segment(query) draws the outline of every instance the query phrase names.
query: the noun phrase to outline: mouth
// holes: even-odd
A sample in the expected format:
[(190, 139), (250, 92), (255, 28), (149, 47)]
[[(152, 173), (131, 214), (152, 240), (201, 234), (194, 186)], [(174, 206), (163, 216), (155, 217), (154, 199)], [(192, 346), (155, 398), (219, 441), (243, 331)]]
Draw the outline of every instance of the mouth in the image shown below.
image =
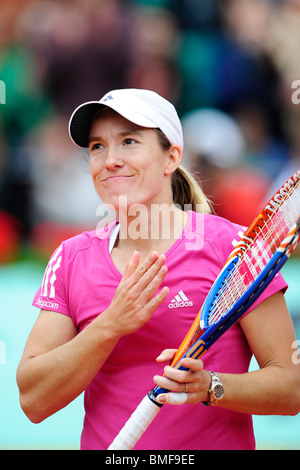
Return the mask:
[(103, 182), (116, 181), (124, 180), (133, 178), (136, 175), (111, 175), (103, 180)]

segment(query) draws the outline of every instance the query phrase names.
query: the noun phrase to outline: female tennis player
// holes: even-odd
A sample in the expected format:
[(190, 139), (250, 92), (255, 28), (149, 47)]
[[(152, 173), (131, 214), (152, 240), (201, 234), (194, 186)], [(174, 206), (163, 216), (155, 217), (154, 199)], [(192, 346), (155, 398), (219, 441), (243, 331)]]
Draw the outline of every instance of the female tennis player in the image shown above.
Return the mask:
[[(201, 360), (185, 359), (182, 363), (189, 371), (171, 369), (167, 364), (191, 325), (209, 290), (236, 242), (241, 236), (244, 228), (209, 213), (209, 202), (191, 176), (180, 166), (183, 150), (182, 125), (173, 105), (155, 93), (147, 90), (125, 89), (111, 91), (99, 101), (85, 103), (77, 108), (71, 117), (69, 129), (71, 138), (77, 146), (89, 149), (89, 169), (95, 188), (102, 201), (116, 212), (116, 220), (103, 228), (81, 234), (62, 243), (51, 257), (42, 282), (33, 302), (41, 311), (29, 337), (17, 373), (21, 405), (30, 420), (37, 423), (64, 407), (84, 391), (85, 417), (81, 440), (81, 449), (107, 449), (133, 411), (154, 383), (178, 394), (161, 394), (160, 401), (172, 405), (164, 407), (136, 445), (135, 449), (255, 449), (255, 441), (251, 414), (297, 414), (300, 408), (300, 366), (292, 363), (294, 335), (292, 323), (284, 300), (285, 282), (279, 273), (244, 317), (220, 338)], [(260, 367), (258, 371), (247, 372), (253, 353)], [(176, 407), (175, 402), (182, 403), (182, 391), (186, 402)]]

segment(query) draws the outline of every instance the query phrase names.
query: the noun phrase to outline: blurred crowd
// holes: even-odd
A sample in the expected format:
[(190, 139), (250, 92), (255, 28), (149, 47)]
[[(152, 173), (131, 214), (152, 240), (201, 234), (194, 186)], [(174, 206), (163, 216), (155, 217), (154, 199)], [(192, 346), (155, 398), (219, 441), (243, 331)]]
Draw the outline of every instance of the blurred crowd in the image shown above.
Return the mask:
[(69, 139), (67, 129), (69, 117), (73, 110), (84, 101), (99, 99), (110, 89), (128, 87), (147, 88), (157, 92), (174, 103), (182, 120), (185, 137), (184, 163), (195, 175), (212, 201), (216, 213), (244, 225), (249, 224), (271, 192), (300, 166), (300, 105), (292, 103), (293, 83), (300, 78), (300, 0), (0, 0), (0, 81), (5, 84), (5, 99), (0, 100), (0, 263), (17, 258), (26, 249), (48, 257), (61, 240), (85, 229), (94, 229), (99, 221), (96, 210), (101, 203), (94, 191), (88, 172), (88, 153), (75, 148)]

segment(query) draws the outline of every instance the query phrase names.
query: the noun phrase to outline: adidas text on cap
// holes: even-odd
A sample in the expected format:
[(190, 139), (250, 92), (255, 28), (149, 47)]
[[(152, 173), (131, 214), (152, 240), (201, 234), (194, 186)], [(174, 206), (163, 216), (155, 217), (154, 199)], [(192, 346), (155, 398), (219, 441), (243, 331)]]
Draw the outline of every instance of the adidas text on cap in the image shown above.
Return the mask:
[(168, 101), (153, 91), (148, 90), (128, 88), (110, 91), (98, 101), (90, 101), (83, 104), (76, 108), (71, 117), (69, 123), (69, 133), (72, 140), (76, 145), (83, 148), (87, 148), (91, 121), (94, 115), (99, 111), (107, 107), (112, 109), (129, 121), (142, 127), (151, 128), (159, 128), (165, 135), (172, 145), (178, 145), (183, 149), (183, 136), (181, 123), (174, 106)]

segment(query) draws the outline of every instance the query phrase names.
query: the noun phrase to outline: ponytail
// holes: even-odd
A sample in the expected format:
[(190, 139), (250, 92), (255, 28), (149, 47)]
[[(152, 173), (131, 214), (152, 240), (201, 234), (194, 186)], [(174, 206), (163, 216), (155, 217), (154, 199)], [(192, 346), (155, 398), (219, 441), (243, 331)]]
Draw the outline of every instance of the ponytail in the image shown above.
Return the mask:
[(211, 213), (211, 204), (209, 200), (205, 195), (201, 188), (193, 176), (185, 169), (180, 165), (173, 174), (171, 182), (173, 198), (173, 202), (178, 205), (184, 210), (192, 210), (196, 212), (207, 213)]
[[(191, 210), (202, 213), (208, 213), (212, 212), (212, 207), (211, 203), (202, 190), (195, 178), (185, 169), (180, 165), (172, 175), (171, 184), (173, 200), (173, 203), (179, 205), (182, 210)], [(158, 136), (159, 142), (162, 148), (167, 151), (171, 146), (171, 144), (166, 136), (160, 129), (156, 129)]]

